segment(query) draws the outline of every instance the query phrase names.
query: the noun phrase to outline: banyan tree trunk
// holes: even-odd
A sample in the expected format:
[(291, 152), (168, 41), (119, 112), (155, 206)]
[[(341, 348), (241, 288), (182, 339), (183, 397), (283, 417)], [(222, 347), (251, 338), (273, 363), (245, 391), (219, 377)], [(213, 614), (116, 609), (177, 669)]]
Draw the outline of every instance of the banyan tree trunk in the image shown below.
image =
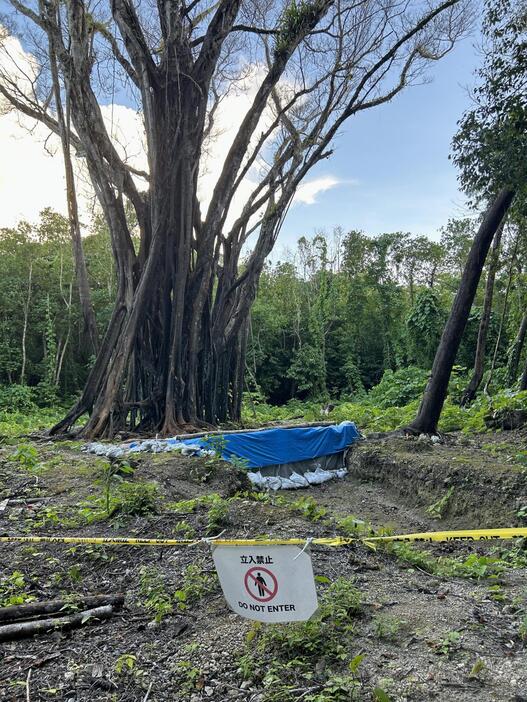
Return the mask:
[[(197, 187), (200, 136), (193, 133), (196, 104), (193, 95), (194, 85), (187, 86), (188, 94), (184, 95), (184, 86), (168, 88), (154, 102), (155, 117), (150, 121), (156, 129), (147, 130), (150, 158), (150, 193), (145, 209), (140, 251), (137, 257), (115, 206), (113, 191), (97, 193), (111, 222), (113, 252), (117, 269), (118, 291), (113, 314), (81, 398), (69, 414), (50, 431), (56, 433), (67, 431), (84, 412), (90, 415), (81, 433), (87, 438), (109, 437), (120, 431), (142, 431), (170, 435), (193, 427), (203, 427), (240, 416), (246, 332), (245, 321), (249, 308), (233, 322), (227, 294), (223, 305), (211, 299), (216, 262), (207, 248), (206, 232), (196, 238), (200, 214), (195, 195)], [(87, 154), (88, 165), (95, 171), (99, 164)], [(223, 286), (217, 285), (216, 297), (229, 285), (228, 279)], [(257, 269), (250, 273), (257, 278)]]

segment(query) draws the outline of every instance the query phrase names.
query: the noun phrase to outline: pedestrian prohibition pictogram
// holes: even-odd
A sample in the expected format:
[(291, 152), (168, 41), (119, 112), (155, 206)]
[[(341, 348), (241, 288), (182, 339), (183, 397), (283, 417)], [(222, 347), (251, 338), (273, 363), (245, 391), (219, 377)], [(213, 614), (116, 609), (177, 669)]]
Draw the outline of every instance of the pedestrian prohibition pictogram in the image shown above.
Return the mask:
[(273, 599), (276, 595), (278, 591), (278, 581), (274, 574), (268, 569), (261, 567), (253, 567), (248, 570), (244, 579), (245, 589), (252, 598), (259, 602), (267, 602)]

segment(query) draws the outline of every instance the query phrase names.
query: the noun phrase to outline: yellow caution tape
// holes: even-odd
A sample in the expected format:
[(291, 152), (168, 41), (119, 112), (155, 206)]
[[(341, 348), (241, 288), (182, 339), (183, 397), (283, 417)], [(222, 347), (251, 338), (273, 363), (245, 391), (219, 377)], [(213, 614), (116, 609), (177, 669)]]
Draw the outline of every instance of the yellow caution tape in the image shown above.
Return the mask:
[[(144, 539), (138, 538), (90, 537), (32, 536), (0, 536), (0, 542), (81, 544), (123, 546), (147, 546), (184, 547), (193, 546), (203, 543), (209, 543), (218, 546), (266, 546), (295, 545), (302, 546), (306, 544), (306, 538), (274, 539), (270, 538), (240, 539), (203, 538), (199, 540), (183, 539)], [(496, 539), (509, 539), (523, 537), (527, 537), (527, 528), (495, 528), (486, 529), (423, 532), (407, 534), (357, 537), (326, 537), (309, 539), (310, 543), (330, 547), (336, 547), (345, 546), (360, 542), (366, 543), (393, 542), (441, 542), (458, 540), (477, 541)]]

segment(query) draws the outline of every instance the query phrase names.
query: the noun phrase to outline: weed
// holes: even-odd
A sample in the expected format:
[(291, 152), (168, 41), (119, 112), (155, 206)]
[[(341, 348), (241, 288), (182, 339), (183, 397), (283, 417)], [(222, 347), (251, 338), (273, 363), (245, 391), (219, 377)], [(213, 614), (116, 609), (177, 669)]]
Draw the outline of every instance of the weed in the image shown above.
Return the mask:
[(470, 679), (477, 679), (481, 672), (485, 670), (486, 666), (485, 662), (481, 659), (477, 659), (470, 671), (468, 677)]
[(391, 700), (389, 696), (384, 689), (378, 686), (376, 686), (373, 691), (373, 698), (374, 702), (391, 702)]
[(0, 579), (0, 607), (3, 607), (22, 604), (33, 600), (36, 598), (26, 593), (27, 587), (24, 574), (20, 571), (15, 570), (11, 574)]
[(379, 614), (373, 617), (373, 629), (376, 636), (381, 639), (388, 641), (395, 641), (401, 629), (403, 622), (394, 616)]
[(477, 554), (472, 554), (463, 560), (448, 558), (439, 559), (436, 572), (442, 575), (464, 577), (477, 579), (481, 579), (486, 577), (495, 578), (504, 570), (504, 564), (497, 558), (489, 556), (480, 556)]
[(327, 509), (318, 505), (313, 497), (301, 497), (290, 504), (291, 508), (301, 513), (304, 518), (314, 522), (318, 521), (325, 517), (327, 513)]
[(174, 675), (178, 683), (179, 691), (185, 695), (189, 695), (197, 690), (201, 690), (204, 686), (204, 680), (202, 672), (199, 668), (194, 667), (189, 661), (179, 661), (174, 668)]
[(451, 486), (443, 496), (437, 501), (431, 505), (425, 510), (427, 515), (433, 518), (438, 520), (442, 519), (449, 505), (454, 492), (454, 486)]
[(489, 593), (491, 599), (498, 602), (502, 602), (507, 599), (502, 587), (498, 584), (490, 586), (488, 589)]
[(398, 560), (402, 561), (412, 566), (414, 566), (429, 573), (434, 573), (437, 569), (437, 563), (434, 557), (424, 551), (418, 549), (411, 544), (403, 542), (389, 542), (384, 545), (387, 551), (395, 554)]
[[(287, 625), (270, 625), (265, 627), (257, 623), (253, 624), (246, 637), (246, 648), (239, 660), (239, 670), (243, 677), (259, 679), (265, 691), (264, 700), (272, 702), (291, 700), (290, 691), (299, 687), (299, 680), (303, 679), (306, 687), (312, 687), (313, 667), (318, 659), (323, 658), (327, 661), (327, 673), (320, 683), (320, 689), (304, 699), (314, 702), (329, 702), (354, 699), (353, 694), (357, 686), (356, 675), (362, 657), (350, 658), (354, 619), (360, 610), (361, 596), (352, 581), (340, 578), (329, 586), (321, 597), (318, 613), (311, 620)], [(349, 674), (341, 676), (333, 673), (330, 667), (348, 665)]]
[(195, 535), (195, 530), (187, 521), (183, 520), (176, 523), (172, 530), (174, 535), (183, 539), (192, 539)]
[(154, 620), (159, 623), (164, 617), (173, 612), (173, 607), (172, 598), (166, 589), (164, 581), (159, 571), (154, 566), (143, 566), (140, 571), (140, 586), (139, 591), (144, 599), (142, 604), (147, 611), (154, 614)]
[(80, 506), (79, 515), (87, 524), (104, 519), (116, 514), (125, 517), (155, 513), (159, 502), (159, 489), (156, 483), (148, 482), (132, 483), (117, 477), (112, 483), (104, 482), (104, 496), (91, 496)]
[(208, 535), (213, 534), (221, 530), (228, 522), (229, 505), (228, 501), (217, 495), (212, 501), (211, 505), (208, 510), (207, 517), (206, 532)]
[(114, 666), (116, 673), (120, 675), (124, 673), (130, 672), (134, 669), (137, 659), (136, 655), (130, 654), (123, 654), (119, 656)]
[(461, 637), (461, 633), (457, 631), (453, 630), (446, 633), (444, 637), (438, 642), (433, 646), (438, 654), (443, 655), (450, 657), (453, 653), (453, 652), (459, 648)]
[(127, 516), (138, 515), (146, 515), (156, 512), (159, 499), (159, 489), (156, 483), (152, 482), (144, 482), (134, 483), (125, 481), (119, 486), (117, 494), (115, 497), (115, 511)]
[(354, 515), (350, 515), (340, 519), (337, 522), (338, 528), (344, 532), (348, 536), (352, 537), (373, 536), (375, 532), (368, 523), (353, 516)]
[(203, 564), (190, 564), (185, 569), (183, 573), (181, 588), (175, 591), (174, 596), (176, 604), (178, 610), (182, 611), (186, 610), (188, 606), (196, 602), (211, 591), (216, 588), (218, 582), (216, 574), (210, 573), (206, 573), (203, 569)]
[(123, 475), (129, 474), (134, 471), (129, 464), (110, 461), (110, 462), (99, 460), (96, 463), (100, 473), (100, 478), (95, 482), (103, 486), (104, 503), (107, 516), (112, 513), (111, 506), (111, 498), (113, 489), (115, 485), (123, 480)]
[(33, 472), (39, 469), (39, 457), (38, 452), (35, 447), (28, 444), (23, 443), (18, 445), (18, 446), (14, 453), (10, 456), (10, 460), (18, 465), (25, 470)]

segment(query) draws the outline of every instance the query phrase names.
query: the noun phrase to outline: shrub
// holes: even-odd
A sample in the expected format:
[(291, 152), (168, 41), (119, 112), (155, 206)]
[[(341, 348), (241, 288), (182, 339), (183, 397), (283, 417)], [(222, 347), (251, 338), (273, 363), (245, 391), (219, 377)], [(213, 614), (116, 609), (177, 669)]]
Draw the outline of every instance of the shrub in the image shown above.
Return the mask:
[(115, 498), (115, 509), (124, 515), (144, 515), (156, 512), (160, 497), (158, 485), (152, 482), (144, 482), (136, 483), (124, 481), (120, 485)]
[(423, 369), (412, 366), (395, 371), (387, 370), (384, 373), (380, 383), (371, 390), (368, 397), (373, 404), (382, 409), (390, 407), (399, 407), (405, 405), (414, 400), (420, 399), (427, 383), (429, 372)]
[(24, 385), (13, 384), (9, 386), (0, 386), (0, 410), (12, 412), (30, 412), (35, 410), (36, 406), (34, 400), (34, 393), (32, 388)]

